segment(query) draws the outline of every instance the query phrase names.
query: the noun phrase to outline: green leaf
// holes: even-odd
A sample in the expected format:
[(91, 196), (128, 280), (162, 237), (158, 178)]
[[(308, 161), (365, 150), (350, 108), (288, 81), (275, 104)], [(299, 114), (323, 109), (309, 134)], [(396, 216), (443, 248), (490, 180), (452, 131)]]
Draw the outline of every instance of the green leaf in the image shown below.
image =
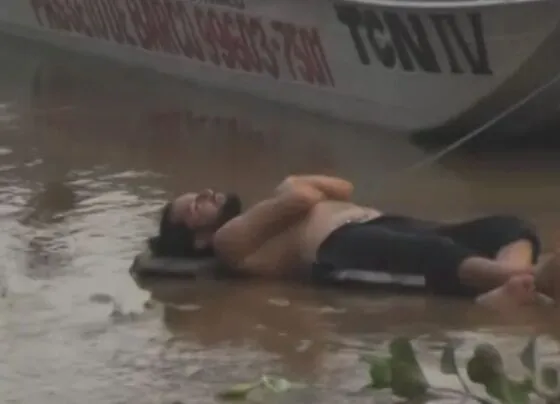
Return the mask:
[(398, 396), (410, 399), (425, 395), (429, 387), (427, 380), (417, 360), (409, 340), (401, 337), (394, 339), (390, 345), (391, 361), (391, 387), (394, 394)]
[(521, 386), (526, 389), (532, 391), (534, 391), (534, 381), (532, 377), (527, 377), (523, 380), (522, 380), (519, 382)]
[(541, 379), (543, 384), (547, 389), (555, 391), (558, 389), (559, 379), (558, 370), (552, 367), (544, 367), (541, 371)]
[(389, 347), (389, 351), (393, 359), (398, 360), (404, 362), (413, 363), (417, 363), (415, 354), (413, 350), (412, 346), (410, 342), (407, 338), (403, 337), (397, 337), (391, 342)]
[(415, 399), (426, 394), (429, 386), (425, 379), (423, 374), (419, 374), (416, 370), (409, 365), (396, 362), (398, 363), (392, 363), (392, 369), (391, 388), (394, 394), (400, 397), (411, 399)]
[(246, 399), (250, 392), (261, 385), (260, 380), (259, 382), (247, 383), (241, 383), (233, 386), (217, 394), (218, 398), (225, 400), (242, 400)]
[(492, 346), (488, 344), (480, 344), (475, 349), (474, 356), (467, 362), (467, 372), (471, 381), (480, 384), (484, 386), (488, 395), (497, 399), (504, 404), (529, 404), (529, 395), (532, 391), (532, 383), (527, 383), (527, 379), (520, 382), (509, 379), (505, 373), (502, 359), (498, 351)]
[(485, 385), (486, 382), (504, 374), (503, 367), (503, 361), (498, 351), (492, 346), (488, 344), (480, 344), (476, 347), (473, 355), (467, 364), (467, 374), (472, 382)]
[(504, 395), (507, 401), (506, 402), (510, 404), (530, 404), (530, 395), (533, 391), (532, 384), (527, 384), (526, 381), (515, 381), (508, 378), (504, 391)]
[(372, 357), (368, 359), (369, 367), (370, 383), (370, 387), (377, 389), (383, 389), (391, 387), (391, 358), (384, 358)]
[(527, 344), (523, 350), (520, 355), (520, 360), (523, 365), (531, 372), (535, 372), (535, 352), (536, 338), (532, 337)]
[(304, 384), (294, 383), (286, 379), (278, 377), (267, 376), (263, 376), (261, 379), (262, 385), (275, 393), (283, 393), (295, 389), (304, 387)]
[(448, 342), (444, 348), (441, 359), (440, 368), (441, 372), (445, 374), (453, 374), (458, 375), (458, 369), (456, 364), (455, 355), (455, 347), (452, 342)]
[(485, 398), (478, 397), (474, 397), (472, 398), (480, 404), (496, 404), (493, 401), (485, 399)]

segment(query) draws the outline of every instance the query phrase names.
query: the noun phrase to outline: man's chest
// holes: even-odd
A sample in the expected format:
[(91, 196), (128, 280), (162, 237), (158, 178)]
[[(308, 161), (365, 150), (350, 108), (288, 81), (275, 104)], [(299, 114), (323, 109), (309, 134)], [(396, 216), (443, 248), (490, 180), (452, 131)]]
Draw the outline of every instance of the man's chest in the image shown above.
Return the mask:
[(250, 267), (255, 270), (261, 272), (273, 273), (279, 276), (290, 275), (301, 267), (299, 240), (299, 226), (293, 226), (293, 227), (265, 241), (251, 256), (250, 260), (247, 261), (245, 265)]

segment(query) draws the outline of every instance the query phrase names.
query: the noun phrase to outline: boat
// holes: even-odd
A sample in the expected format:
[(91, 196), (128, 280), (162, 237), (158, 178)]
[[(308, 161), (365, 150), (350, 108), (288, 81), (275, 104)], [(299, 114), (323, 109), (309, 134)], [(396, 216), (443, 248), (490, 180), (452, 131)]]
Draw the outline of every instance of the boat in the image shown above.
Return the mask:
[(556, 78), (560, 73), (560, 0), (315, 0), (278, 2), (270, 0), (3, 0), (0, 5), (0, 31), (76, 51), (110, 58), (127, 64), (181, 77), (197, 83), (250, 94), (255, 97), (292, 105), (301, 109), (347, 121), (364, 123), (396, 133), (440, 136), (444, 134), (465, 135), (503, 114), (508, 115), (491, 127), (494, 132), (527, 133), (536, 122), (543, 123), (555, 118), (560, 91)]

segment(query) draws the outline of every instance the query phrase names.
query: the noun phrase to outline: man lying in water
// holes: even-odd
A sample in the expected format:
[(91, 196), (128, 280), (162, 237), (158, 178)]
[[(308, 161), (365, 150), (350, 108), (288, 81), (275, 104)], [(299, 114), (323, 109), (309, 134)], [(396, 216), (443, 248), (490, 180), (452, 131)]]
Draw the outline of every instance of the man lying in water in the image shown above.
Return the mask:
[(396, 274), (424, 275), (427, 290), (437, 294), (476, 297), (477, 302), (492, 304), (532, 304), (539, 300), (537, 290), (554, 298), (555, 293), (557, 260), (555, 256), (542, 264), (536, 264), (540, 251), (540, 241), (533, 228), (518, 218), (510, 216), (489, 216), (470, 221), (448, 224), (432, 222), (399, 215), (387, 214), (373, 208), (351, 202), (353, 184), (343, 179), (318, 175), (289, 176), (275, 190), (273, 195), (242, 212), (241, 199), (235, 194), (226, 194), (209, 190), (198, 193), (186, 193), (164, 206), (158, 237), (150, 239), (150, 249), (155, 256), (180, 257), (216, 257), (228, 267), (240, 273), (254, 276), (284, 278), (306, 278), (323, 275), (334, 269), (356, 269), (380, 271)]

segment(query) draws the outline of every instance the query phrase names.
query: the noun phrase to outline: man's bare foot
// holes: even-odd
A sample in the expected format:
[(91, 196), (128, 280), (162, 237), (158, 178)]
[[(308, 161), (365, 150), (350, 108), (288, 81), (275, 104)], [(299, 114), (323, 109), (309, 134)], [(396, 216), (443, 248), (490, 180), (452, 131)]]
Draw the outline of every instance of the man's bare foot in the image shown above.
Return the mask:
[(558, 303), (560, 300), (560, 249), (548, 256), (542, 259), (535, 267), (535, 279), (536, 289), (540, 292), (552, 298)]
[(534, 277), (531, 275), (517, 275), (509, 279), (505, 284), (482, 295), (476, 299), (476, 303), (488, 307), (496, 309), (513, 309), (525, 306), (536, 305), (539, 301), (539, 297), (535, 287)]

